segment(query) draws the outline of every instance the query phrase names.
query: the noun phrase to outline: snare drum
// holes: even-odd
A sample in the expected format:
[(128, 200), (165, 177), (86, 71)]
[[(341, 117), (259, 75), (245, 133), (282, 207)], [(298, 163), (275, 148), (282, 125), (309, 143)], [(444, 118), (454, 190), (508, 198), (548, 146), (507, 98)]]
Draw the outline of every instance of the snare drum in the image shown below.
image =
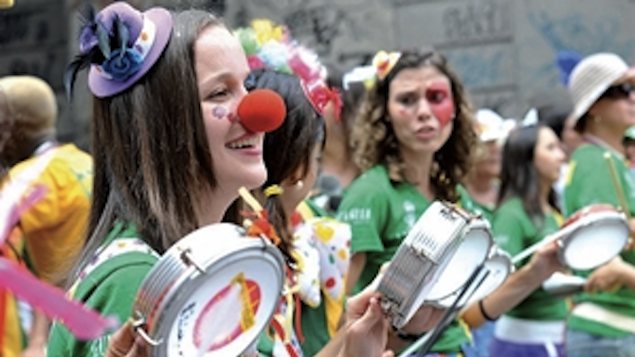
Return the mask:
[(565, 222), (561, 231), (565, 234), (557, 241), (560, 247), (559, 256), (562, 263), (574, 270), (585, 270), (595, 268), (604, 264), (619, 254), (628, 242), (630, 231), (626, 215), (622, 212), (607, 204), (594, 204), (578, 211)]
[[(377, 289), (382, 295), (382, 307), (389, 316), (393, 326), (399, 328), (406, 324), (425, 300), (429, 300), (431, 291), (438, 296), (449, 295), (463, 285), (473, 271), (486, 257), (491, 241), (488, 224), (476, 217), (453, 205), (436, 201), (420, 217), (401, 244), (381, 279)], [(476, 255), (475, 260), (470, 255)], [(453, 276), (459, 271), (459, 276)], [(485, 251), (479, 251), (479, 247)], [(457, 253), (459, 258), (455, 259)], [(468, 272), (462, 271), (472, 269)]]
[(153, 346), (152, 356), (238, 356), (257, 340), (279, 304), (284, 280), (284, 262), (281, 253), (265, 239), (247, 237), (241, 227), (226, 222), (200, 228), (181, 239), (163, 255), (144, 280), (137, 295), (133, 311), (136, 319), (137, 331)]

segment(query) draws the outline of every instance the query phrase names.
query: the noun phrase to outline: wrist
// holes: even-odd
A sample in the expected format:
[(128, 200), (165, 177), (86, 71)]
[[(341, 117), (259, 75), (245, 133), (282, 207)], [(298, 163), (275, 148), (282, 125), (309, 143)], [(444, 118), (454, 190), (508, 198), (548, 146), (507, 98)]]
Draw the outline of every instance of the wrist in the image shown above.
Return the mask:
[(484, 299), (482, 299), (478, 301), (478, 306), (481, 314), (485, 320), (490, 321), (496, 321), (498, 317), (494, 317), (489, 313), (487, 311), (484, 306)]

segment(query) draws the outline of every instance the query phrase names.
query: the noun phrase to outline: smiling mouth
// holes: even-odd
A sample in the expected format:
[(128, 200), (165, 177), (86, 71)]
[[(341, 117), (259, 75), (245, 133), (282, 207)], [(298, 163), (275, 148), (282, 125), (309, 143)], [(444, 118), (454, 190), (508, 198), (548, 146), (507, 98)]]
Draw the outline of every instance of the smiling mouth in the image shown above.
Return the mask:
[(226, 144), (225, 146), (230, 149), (244, 149), (253, 148), (257, 147), (258, 142), (258, 138), (255, 136), (250, 136), (240, 139), (236, 140)]

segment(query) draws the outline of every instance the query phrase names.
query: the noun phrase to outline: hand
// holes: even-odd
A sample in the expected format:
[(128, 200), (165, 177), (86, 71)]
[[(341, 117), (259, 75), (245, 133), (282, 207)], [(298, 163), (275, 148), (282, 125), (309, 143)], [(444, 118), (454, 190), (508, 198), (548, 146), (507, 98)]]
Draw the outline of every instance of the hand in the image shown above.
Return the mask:
[(624, 276), (629, 270), (629, 265), (622, 260), (621, 257), (617, 256), (606, 264), (596, 269), (588, 278), (585, 287), (585, 291), (592, 292), (613, 291), (619, 289), (624, 283)]
[(535, 276), (538, 284), (549, 278), (556, 271), (565, 272), (566, 268), (560, 261), (558, 256), (560, 247), (559, 249), (558, 243), (554, 241), (538, 249), (532, 256), (528, 264), (529, 268)]
[(104, 356), (105, 357), (145, 357), (149, 356), (149, 347), (135, 332), (130, 322), (128, 322), (115, 332), (109, 340), (108, 347)]
[(364, 356), (373, 356), (390, 357), (394, 356), (393, 351), (385, 351), (387, 340), (389, 324), (379, 304), (380, 295), (372, 290), (368, 288), (358, 294), (348, 299), (347, 304), (344, 344), (339, 354), (340, 357)]

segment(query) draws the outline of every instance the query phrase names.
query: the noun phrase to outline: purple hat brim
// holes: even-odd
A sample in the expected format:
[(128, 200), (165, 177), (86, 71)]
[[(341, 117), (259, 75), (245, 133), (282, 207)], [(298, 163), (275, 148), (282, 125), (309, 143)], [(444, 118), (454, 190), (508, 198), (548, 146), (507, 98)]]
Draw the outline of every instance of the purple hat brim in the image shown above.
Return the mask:
[(92, 65), (89, 72), (88, 81), (89, 88), (94, 95), (99, 98), (108, 97), (119, 93), (129, 88), (142, 77), (146, 74), (149, 69), (154, 65), (163, 52), (171, 36), (173, 22), (171, 14), (168, 10), (161, 8), (152, 8), (142, 13), (144, 16), (150, 19), (156, 26), (156, 33), (154, 41), (148, 53), (144, 59), (141, 68), (133, 75), (124, 81), (110, 80), (99, 74), (96, 65)]

